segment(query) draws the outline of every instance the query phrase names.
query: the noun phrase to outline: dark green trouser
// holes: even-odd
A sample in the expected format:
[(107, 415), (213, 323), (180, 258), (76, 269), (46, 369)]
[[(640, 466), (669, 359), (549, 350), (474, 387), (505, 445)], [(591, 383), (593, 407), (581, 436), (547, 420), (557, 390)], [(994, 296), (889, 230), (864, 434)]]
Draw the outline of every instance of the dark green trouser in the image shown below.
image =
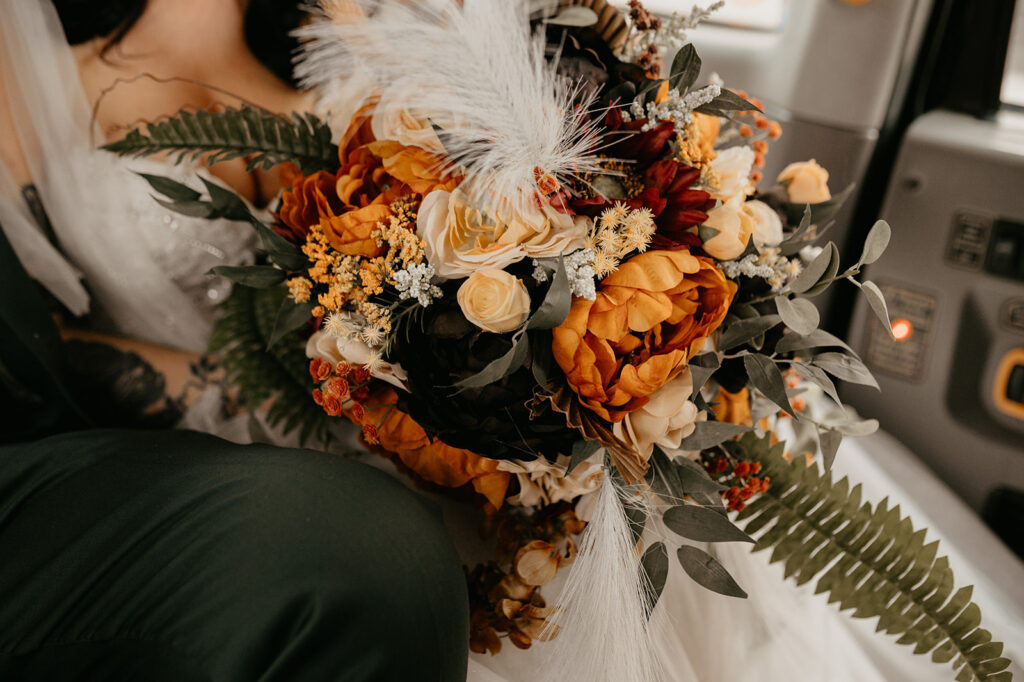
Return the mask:
[(441, 524), (438, 510), (382, 473), (363, 465), (320, 453), (231, 444), (192, 432), (88, 431), (0, 449), (0, 680), (93, 680), (134, 682), (384, 680), (465, 681), (468, 629), (466, 588), (456, 555)]

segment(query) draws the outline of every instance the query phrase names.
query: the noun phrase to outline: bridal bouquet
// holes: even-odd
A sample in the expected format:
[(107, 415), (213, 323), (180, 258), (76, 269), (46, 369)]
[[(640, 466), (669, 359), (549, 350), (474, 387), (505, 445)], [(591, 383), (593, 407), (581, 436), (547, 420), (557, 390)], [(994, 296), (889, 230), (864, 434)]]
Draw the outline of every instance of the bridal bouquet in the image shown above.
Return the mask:
[[(613, 680), (652, 666), (642, 643), (648, 616), (666, 584), (670, 551), (689, 577), (710, 590), (743, 598), (744, 591), (706, 548), (706, 542), (755, 542), (800, 583), (816, 579), (819, 591), (940, 662), (954, 661), (958, 680), (1010, 679), (967, 591), (955, 591), (947, 564), (896, 509), (861, 503), (859, 489), (826, 473), (843, 437), (869, 433), (878, 426), (842, 407), (833, 380), (875, 385), (869, 371), (842, 340), (818, 328), (819, 312), (810, 299), (841, 279), (859, 287), (885, 326), (889, 325), (884, 299), (860, 271), (883, 253), (891, 233), (883, 221), (870, 230), (859, 261), (842, 267), (835, 243), (818, 244), (847, 192), (832, 197), (826, 171), (813, 161), (790, 165), (770, 184), (760, 170), (781, 127), (763, 114), (759, 102), (707, 73), (685, 33), (707, 14), (701, 10), (662, 21), (633, 0), (625, 12), (597, 0), (521, 3), (499, 0), (415, 4), (370, 0), (325, 2), (321, 20), (305, 28), (299, 74), (335, 108), (360, 103), (352, 117), (284, 119), (253, 108), (180, 114), (108, 146), (123, 155), (177, 151), (214, 161), (243, 155), (266, 168), (285, 161), (289, 187), (267, 226), (236, 195), (208, 181), (202, 192), (164, 178), (148, 178), (166, 206), (193, 215), (249, 220), (261, 234), (266, 255), (259, 265), (215, 270), (237, 283), (213, 342), (246, 401), (255, 406), (274, 396), (269, 419), (326, 445), (332, 419), (358, 424), (363, 442), (428, 488), (450, 490), (483, 504), (497, 548), (493, 561), (469, 570), (473, 650), (497, 652), (504, 638), (520, 649), (549, 638)], [(547, 605), (542, 589), (571, 564), (557, 606)], [(605, 618), (593, 593), (622, 609)]]

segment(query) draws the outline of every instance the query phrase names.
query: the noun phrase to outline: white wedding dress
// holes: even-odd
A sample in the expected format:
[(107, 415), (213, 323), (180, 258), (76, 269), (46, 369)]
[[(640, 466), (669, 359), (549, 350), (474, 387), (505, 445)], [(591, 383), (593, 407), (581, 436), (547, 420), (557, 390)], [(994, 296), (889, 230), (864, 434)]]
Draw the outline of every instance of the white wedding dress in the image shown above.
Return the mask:
[[(62, 251), (55, 250), (31, 216), (9, 172), (0, 162), (0, 224), (26, 269), (77, 315), (89, 310), (119, 333), (183, 349), (203, 351), (213, 322), (214, 305), (228, 293), (227, 284), (204, 274), (214, 265), (250, 262), (256, 242), (250, 225), (195, 219), (168, 212), (153, 200), (147, 183), (134, 173), (145, 172), (174, 177), (195, 186), (196, 166), (177, 166), (146, 160), (124, 160), (95, 148), (101, 139), (54, 9), (41, 0), (0, 0), (0, 59), (20, 141)], [(891, 638), (870, 635), (873, 623), (853, 622), (811, 589), (783, 581), (781, 568), (767, 565), (767, 554), (751, 554), (747, 545), (719, 545), (712, 549), (750, 596), (746, 601), (716, 595), (697, 586), (673, 563), (668, 587), (653, 617), (668, 680), (683, 682), (785, 681), (832, 682), (908, 682), (950, 679), (949, 671), (894, 645)], [(519, 651), (506, 642), (500, 656), (471, 656), (469, 679), (475, 682), (531, 682), (544, 677), (545, 644), (537, 644), (529, 651)], [(975, 594), (992, 626), (1019, 654), (1024, 620), (1017, 611), (999, 614), (1000, 598), (995, 590)], [(475, 530), (476, 517), (455, 503), (444, 502), (445, 515), (467, 562), (482, 560)], [(203, 413), (203, 402), (191, 412), (187, 425), (240, 441), (248, 439), (248, 430)], [(899, 499), (898, 481), (885, 479), (875, 496), (889, 494)], [(971, 580), (969, 558), (954, 562), (961, 583)], [(933, 521), (919, 517), (918, 525)]]

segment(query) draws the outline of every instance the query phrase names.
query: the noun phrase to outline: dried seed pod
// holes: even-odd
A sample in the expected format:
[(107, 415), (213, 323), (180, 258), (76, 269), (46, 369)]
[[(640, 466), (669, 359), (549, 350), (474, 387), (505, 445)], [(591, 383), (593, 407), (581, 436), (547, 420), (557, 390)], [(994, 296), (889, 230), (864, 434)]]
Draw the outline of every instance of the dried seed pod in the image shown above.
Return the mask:
[(629, 27), (624, 14), (606, 0), (561, 0), (560, 7), (578, 6), (590, 9), (598, 16), (598, 21), (592, 28), (606, 41), (613, 51), (618, 51), (624, 43), (629, 31)]
[(546, 584), (554, 578), (558, 571), (560, 560), (560, 553), (554, 545), (543, 541), (535, 540), (520, 548), (513, 562), (515, 573), (522, 581), (528, 585), (538, 586)]

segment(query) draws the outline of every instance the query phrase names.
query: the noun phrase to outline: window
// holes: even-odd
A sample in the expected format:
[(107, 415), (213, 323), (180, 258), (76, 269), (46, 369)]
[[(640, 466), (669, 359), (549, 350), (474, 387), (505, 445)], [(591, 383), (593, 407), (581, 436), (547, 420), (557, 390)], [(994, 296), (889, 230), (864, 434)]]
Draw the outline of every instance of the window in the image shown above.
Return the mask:
[(1001, 100), (1007, 104), (1024, 107), (1024, 0), (1018, 0), (1015, 11), (1015, 15), (1009, 43), (1006, 65), (1001, 90)]

